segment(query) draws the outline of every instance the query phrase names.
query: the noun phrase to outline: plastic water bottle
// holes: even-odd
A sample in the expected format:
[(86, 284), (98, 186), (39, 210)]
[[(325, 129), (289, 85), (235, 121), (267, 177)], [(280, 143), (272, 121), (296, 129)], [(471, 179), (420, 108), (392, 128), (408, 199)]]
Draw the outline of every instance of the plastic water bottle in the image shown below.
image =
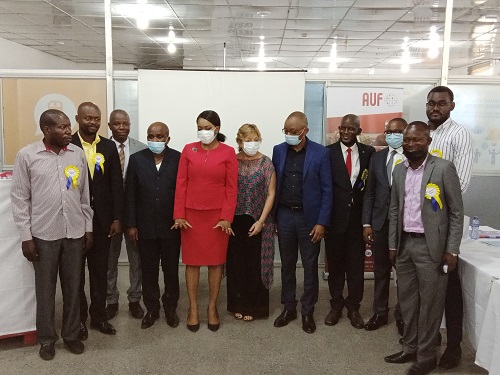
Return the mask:
[(471, 224), (471, 233), (470, 238), (476, 240), (479, 238), (479, 230), (480, 222), (478, 217), (476, 216), (475, 215), (472, 219)]

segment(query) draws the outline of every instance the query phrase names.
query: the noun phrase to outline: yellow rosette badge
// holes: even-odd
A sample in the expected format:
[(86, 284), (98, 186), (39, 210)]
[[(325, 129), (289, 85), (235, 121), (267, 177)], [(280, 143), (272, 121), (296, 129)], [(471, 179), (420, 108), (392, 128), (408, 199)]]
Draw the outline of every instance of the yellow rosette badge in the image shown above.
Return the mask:
[(77, 182), (80, 172), (78, 168), (74, 165), (70, 165), (65, 168), (64, 173), (67, 178), (66, 188), (69, 189), (71, 185), (75, 190), (78, 186)]
[(431, 202), (434, 211), (437, 212), (438, 208), (442, 209), (442, 203), (440, 199), (440, 190), (439, 188), (436, 184), (430, 183), (426, 185), (426, 191), (425, 198), (429, 199)]
[(363, 191), (365, 187), (366, 182), (368, 175), (368, 169), (365, 168), (363, 172), (362, 172), (360, 185), (359, 186), (361, 187), (361, 191)]
[(437, 149), (432, 149), (434, 150), (430, 151), (430, 154), (437, 157), (442, 158), (443, 158), (443, 155), (441, 150)]
[(104, 155), (100, 153), (97, 153), (93, 155), (92, 160), (95, 164), (95, 171), (100, 172), (103, 174), (104, 174), (104, 164), (105, 160)]

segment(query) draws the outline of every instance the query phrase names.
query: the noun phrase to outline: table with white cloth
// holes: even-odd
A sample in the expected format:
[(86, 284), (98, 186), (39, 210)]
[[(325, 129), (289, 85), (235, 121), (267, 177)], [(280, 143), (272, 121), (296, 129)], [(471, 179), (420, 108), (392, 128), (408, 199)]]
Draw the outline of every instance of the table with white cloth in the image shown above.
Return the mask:
[[(473, 240), (467, 239), (462, 242), (459, 266), (459, 270), (464, 298), (464, 332), (476, 351), (475, 363), (489, 371), (493, 375), (500, 375), (500, 248), (491, 244), (500, 243), (500, 239), (485, 239)], [(480, 229), (489, 230), (492, 228), (483, 227)]]
[(19, 234), (12, 217), (10, 195), (12, 181), (8, 179), (0, 179), (0, 283), (0, 338), (21, 335), (25, 337), (25, 343), (33, 343), (34, 333), (36, 329), (36, 307), (34, 270), (32, 265), (22, 254)]

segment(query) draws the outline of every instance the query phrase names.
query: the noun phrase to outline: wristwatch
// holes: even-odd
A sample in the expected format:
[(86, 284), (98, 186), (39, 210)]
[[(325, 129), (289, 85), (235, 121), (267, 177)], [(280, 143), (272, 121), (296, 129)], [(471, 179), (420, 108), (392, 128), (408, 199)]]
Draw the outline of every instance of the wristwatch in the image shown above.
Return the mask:
[(458, 254), (454, 253), (448, 252), (450, 254), (454, 257), (458, 257)]

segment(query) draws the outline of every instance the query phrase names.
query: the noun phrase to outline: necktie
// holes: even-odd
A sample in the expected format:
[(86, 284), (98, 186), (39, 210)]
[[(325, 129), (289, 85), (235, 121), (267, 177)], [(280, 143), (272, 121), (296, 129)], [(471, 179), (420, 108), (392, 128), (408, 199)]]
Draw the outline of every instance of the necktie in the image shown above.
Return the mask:
[(351, 154), (352, 150), (351, 148), (347, 148), (346, 166), (348, 173), (349, 177), (351, 177), (352, 171), (352, 163)]
[(396, 153), (396, 150), (392, 150), (390, 156), (389, 160), (387, 164), (387, 174), (388, 180), (390, 185), (392, 185), (392, 181), (391, 180), (394, 161), (394, 157)]
[(123, 175), (125, 162), (125, 157), (124, 148), (125, 146), (122, 142), (119, 146), (120, 149), (119, 153), (119, 157), (122, 173)]

